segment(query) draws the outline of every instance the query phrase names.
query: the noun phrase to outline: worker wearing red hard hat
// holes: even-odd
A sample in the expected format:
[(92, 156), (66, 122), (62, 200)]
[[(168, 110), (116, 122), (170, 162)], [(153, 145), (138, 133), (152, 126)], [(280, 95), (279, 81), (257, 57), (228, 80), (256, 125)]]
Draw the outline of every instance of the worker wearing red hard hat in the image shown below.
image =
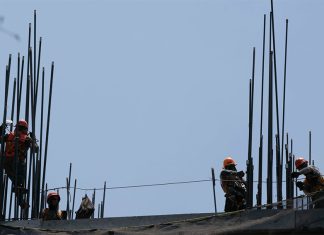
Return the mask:
[[(39, 151), (35, 136), (32, 133), (28, 132), (28, 122), (22, 119), (18, 121), (14, 131), (4, 134), (5, 149), (4, 154), (5, 155), (3, 168), (5, 169), (5, 172), (10, 180), (11, 180), (14, 187), (14, 191), (17, 198), (18, 202), (22, 209), (27, 209), (28, 205), (23, 199), (23, 195), (27, 191), (24, 186), (26, 174), (26, 163), (27, 151), (30, 149), (35, 152)], [(8, 127), (0, 126), (1, 133), (6, 131), (2, 129)]]

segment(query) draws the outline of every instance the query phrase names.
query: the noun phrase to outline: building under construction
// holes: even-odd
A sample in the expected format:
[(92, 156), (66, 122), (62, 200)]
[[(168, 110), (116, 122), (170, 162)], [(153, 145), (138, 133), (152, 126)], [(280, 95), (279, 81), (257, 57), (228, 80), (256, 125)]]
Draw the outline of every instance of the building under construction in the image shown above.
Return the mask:
[[(102, 189), (85, 189), (85, 191), (93, 190), (91, 200), (93, 204), (98, 206), (91, 218), (79, 220), (75, 218), (75, 207), (79, 204), (75, 200), (76, 190), (84, 190), (77, 187), (77, 179), (73, 182), (71, 178), (72, 164), (70, 164), (64, 187), (52, 188), (47, 185), (46, 174), (51, 115), (52, 93), (55, 82), (54, 61), (48, 70), (41, 66), (42, 44), (42, 38), (37, 38), (36, 31), (36, 10), (34, 13), (33, 24), (29, 24), (29, 36), (26, 57), (19, 53), (16, 58), (9, 54), (4, 84), (5, 90), (3, 108), (0, 168), (0, 191), (1, 234), (42, 234), (46, 233), (69, 234), (77, 233), (82, 234), (156, 234), (184, 235), (191, 234), (323, 234), (324, 228), (324, 209), (313, 209), (315, 203), (310, 195), (299, 194), (296, 181), (291, 174), (296, 171), (294, 164), (296, 158), (293, 149), (293, 141), (285, 129), (285, 109), (287, 70), (288, 38), (288, 28), (289, 22), (286, 18), (285, 31), (284, 74), (283, 79), (279, 79), (277, 68), (275, 14), (272, 0), (270, 10), (263, 18), (262, 51), (262, 76), (255, 76), (255, 47), (251, 51), (251, 78), (247, 83), (249, 87), (248, 108), (247, 113), (249, 117), (248, 146), (246, 165), (246, 209), (226, 213), (217, 211), (215, 190), (217, 178), (213, 168), (211, 172), (211, 179), (181, 182), (171, 182), (160, 184), (123, 186), (119, 187), (108, 187), (104, 181)], [(126, 188), (195, 183), (209, 181), (213, 191), (214, 207), (212, 212), (201, 214), (186, 214), (104, 218), (106, 194), (106, 190), (111, 190), (117, 188)], [(25, 160), (24, 181), (22, 186), (26, 191), (18, 192), (4, 167), (6, 143), (4, 138), (7, 133), (12, 132), (16, 125), (22, 118), (29, 123), (30, 132), (34, 134), (31, 150), (37, 143), (39, 151), (29, 151)], [(67, 202), (60, 202), (65, 206), (66, 216), (65, 220), (55, 221), (44, 221), (39, 218), (41, 213), (46, 206), (46, 199), (48, 191), (55, 191), (66, 194)], [(256, 88), (254, 84), (256, 77), (261, 77), (261, 107), (255, 107), (255, 92)], [(252, 121), (255, 115), (260, 115), (260, 128), (258, 132), (259, 142), (253, 145), (253, 128), (256, 124)], [(313, 165), (311, 145), (312, 135), (309, 131), (309, 151), (308, 162)], [(279, 84), (283, 86), (283, 100), (278, 99), (278, 88)], [(18, 149), (14, 155), (15, 169), (18, 169)], [(258, 148), (259, 155), (253, 158), (252, 153), (252, 148)], [(267, 165), (267, 179), (263, 178), (263, 165)], [(103, 197), (99, 199), (95, 197), (98, 190), (103, 191)], [(27, 203), (28, 207), (22, 207), (19, 201), (20, 197)], [(49, 82), (49, 90), (45, 91), (45, 82), (47, 78)], [(267, 123), (268, 129), (263, 131), (263, 121)], [(266, 82), (268, 86), (268, 90), (263, 89)], [(266, 198), (266, 204), (262, 203), (262, 198)], [(11, 93), (12, 100), (7, 99)], [(256, 192), (253, 186), (257, 183)], [(279, 109), (283, 115), (279, 117)], [(265, 182), (266, 188), (262, 187)]]

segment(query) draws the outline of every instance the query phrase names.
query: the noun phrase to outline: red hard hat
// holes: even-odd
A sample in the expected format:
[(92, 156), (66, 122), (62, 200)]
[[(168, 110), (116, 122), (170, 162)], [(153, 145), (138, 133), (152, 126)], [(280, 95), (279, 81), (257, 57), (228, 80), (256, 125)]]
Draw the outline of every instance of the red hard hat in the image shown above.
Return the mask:
[(230, 165), (236, 165), (236, 162), (230, 157), (228, 157), (224, 159), (223, 164), (223, 168), (224, 168)]
[(47, 197), (47, 201), (48, 203), (51, 199), (56, 197), (58, 200), (59, 201), (60, 201), (60, 197), (58, 193), (54, 192), (50, 192)]
[(21, 126), (27, 128), (28, 130), (28, 124), (24, 119), (20, 119), (22, 120), (19, 120), (17, 126)]
[(297, 169), (300, 169), (301, 165), (305, 163), (307, 163), (309, 162), (302, 157), (299, 158), (295, 160), (295, 165)]

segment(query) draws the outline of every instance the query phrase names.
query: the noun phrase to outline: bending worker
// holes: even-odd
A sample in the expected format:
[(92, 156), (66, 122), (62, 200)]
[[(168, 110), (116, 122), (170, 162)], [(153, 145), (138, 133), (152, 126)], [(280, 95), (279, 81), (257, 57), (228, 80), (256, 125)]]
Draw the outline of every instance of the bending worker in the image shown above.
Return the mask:
[(244, 179), (243, 180), (244, 175), (246, 174), (242, 171), (237, 172), (235, 160), (230, 157), (226, 157), (223, 162), (223, 169), (220, 174), (221, 184), (222, 188), (225, 193), (226, 200), (225, 205), (225, 212), (229, 212), (239, 210), (246, 209), (246, 192), (247, 192)]
[(298, 171), (291, 174), (293, 178), (297, 178), (301, 175), (303, 175), (307, 178), (303, 181), (300, 181), (296, 182), (296, 186), (307, 195), (311, 197), (312, 199), (313, 207), (316, 208), (324, 208), (324, 179), (321, 175), (320, 171), (316, 167), (312, 165), (308, 165), (308, 161), (306, 160), (302, 157), (296, 159), (295, 164), (296, 168)]

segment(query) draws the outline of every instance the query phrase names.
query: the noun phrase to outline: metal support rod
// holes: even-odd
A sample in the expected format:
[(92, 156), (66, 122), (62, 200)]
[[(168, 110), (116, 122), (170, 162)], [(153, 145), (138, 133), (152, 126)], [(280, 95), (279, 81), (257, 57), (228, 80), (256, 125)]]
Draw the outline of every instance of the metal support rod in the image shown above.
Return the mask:
[(253, 137), (252, 139), (253, 131), (253, 116), (254, 86), (255, 63), (255, 48), (253, 48), (253, 52), (252, 73), (252, 78), (250, 83), (250, 87), (249, 108), (249, 134), (248, 151), (247, 172), (247, 208), (251, 208), (253, 204), (253, 168), (252, 147), (252, 143)]
[(34, 10), (34, 56), (33, 54), (34, 58), (34, 73), (33, 71), (34, 77), (33, 76), (34, 84), (34, 90), (36, 93), (36, 58), (37, 60), (36, 55), (36, 32), (37, 34), (36, 27), (36, 10)]
[[(8, 95), (9, 85), (10, 71), (8, 65), (6, 66), (5, 87), (5, 92), (4, 105), (3, 120), (2, 127), (3, 125), (1, 136), (1, 148), (0, 167), (0, 209), (1, 217), (0, 219), (4, 219), (3, 208), (4, 190), (3, 192), (4, 187), (3, 183), (3, 179), (4, 171), (3, 173), (4, 153), (4, 140), (5, 130), (7, 111)], [(9, 61), (11, 57), (11, 55), (10, 54), (9, 57)]]
[[(17, 80), (18, 79), (14, 78), (13, 91), (12, 99), (11, 114), (11, 121), (15, 120), (14, 119), (15, 107), (16, 89), (17, 84)], [(13, 124), (11, 124), (10, 128), (10, 132), (11, 130), (12, 132)]]
[[(290, 143), (291, 151), (290, 155), (291, 161), (291, 166), (292, 172), (295, 171), (295, 157), (293, 153), (293, 139), (291, 139), (291, 145)], [(291, 187), (292, 197), (293, 199), (296, 195), (297, 198), (297, 186), (296, 188), (296, 192), (294, 195), (294, 179), (291, 180), (291, 185), (290, 185)]]
[(51, 108), (52, 92), (53, 84), (54, 66), (54, 62), (52, 62), (51, 71), (50, 91), (49, 96), (48, 110), (47, 121), (47, 125), (46, 136), (45, 145), (44, 162), (43, 168), (42, 185), (42, 192), (44, 192), (44, 187), (46, 176), (46, 166), (47, 160), (48, 142), (49, 133), (50, 119)]
[[(31, 46), (30, 47), (31, 39), (31, 23), (29, 23), (29, 27), (28, 42), (28, 47), (27, 56), (28, 54), (27, 61), (27, 73), (26, 75), (28, 80), (28, 76), (30, 75), (30, 60), (31, 60), (29, 51)], [(28, 122), (27, 119), (26, 121)], [(26, 111), (25, 112), (26, 114)]]
[(6, 214), (7, 202), (7, 198), (8, 182), (8, 178), (7, 174), (4, 174), (4, 180), (3, 178), (4, 182), (4, 194), (5, 192), (4, 199), (4, 204), (3, 213), (5, 220), (6, 218)]
[[(96, 193), (96, 189), (94, 189), (92, 197), (92, 202), (95, 207), (95, 199)], [(94, 212), (91, 217), (93, 220), (94, 216)]]
[[(16, 87), (17, 93), (17, 102), (16, 109), (17, 107), (16, 115), (20, 116), (18, 114), (19, 99), (20, 83), (20, 53), (18, 53), (17, 66), (17, 83)], [(13, 123), (10, 130), (11, 131), (12, 131), (13, 125)], [(12, 121), (14, 121), (13, 118)]]
[(72, 207), (71, 219), (73, 219), (74, 214), (75, 202), (76, 187), (77, 185), (77, 179), (75, 179), (74, 186), (73, 198)]
[(277, 209), (281, 209), (283, 208), (282, 205), (282, 178), (280, 176), (280, 157), (279, 140), (279, 135), (277, 134), (275, 135), (276, 141), (276, 170), (277, 188), (277, 203), (278, 201)]
[[(42, 38), (40, 37), (39, 45), (38, 58), (37, 73), (36, 79), (35, 82), (35, 107), (37, 107), (37, 102), (38, 92), (39, 80), (39, 76), (40, 64), (41, 52)], [(36, 113), (35, 116), (36, 118)]]
[(67, 186), (68, 188), (67, 195), (68, 193), (67, 198), (67, 210), (66, 210), (68, 214), (68, 219), (72, 219), (70, 217), (70, 193), (71, 177), (72, 167), (72, 163), (70, 163), (69, 168), (69, 177), (67, 178), (68, 182), (67, 180), (68, 185)]
[(105, 180), (104, 185), (103, 198), (102, 202), (101, 213), (101, 218), (104, 218), (104, 214), (105, 204), (106, 190), (106, 182)]
[(275, 86), (276, 104), (276, 113), (277, 129), (277, 133), (279, 141), (279, 148), (280, 150), (280, 146), (279, 127), (279, 113), (278, 96), (277, 79), (277, 74), (276, 57), (275, 35), (274, 20), (274, 16), (273, 1), (271, 0), (271, 15), (270, 19), (272, 22), (270, 30), (272, 30), (272, 34), (273, 50), (273, 62), (274, 74)]
[[(11, 115), (11, 120), (13, 121), (14, 118), (15, 106), (16, 91), (17, 81), (15, 77), (14, 80), (13, 91), (12, 98)], [(7, 185), (5, 192), (5, 207), (6, 205), (7, 198), (8, 190), (7, 192), (8, 186), (8, 177), (6, 177), (6, 187)], [(10, 217), (12, 201), (12, 197), (10, 197), (9, 210), (9, 217)], [(12, 123), (9, 130), (12, 131), (13, 125)], [(5, 211), (4, 214), (6, 214), (6, 210), (3, 211)], [(18, 62), (19, 64), (19, 59)], [(18, 70), (19, 72), (19, 67)], [(11, 191), (12, 193), (12, 190)]]
[(10, 197), (9, 206), (8, 220), (10, 221), (11, 220), (12, 208), (12, 203), (13, 189), (12, 191), (13, 187), (11, 187)]
[(100, 212), (101, 206), (100, 208), (101, 204), (100, 202), (98, 205), (98, 215), (97, 216), (99, 217), (97, 217), (99, 220), (101, 213), (100, 214), (101, 210)]
[(288, 134), (287, 132), (286, 139), (285, 149), (286, 161), (286, 191), (287, 209), (288, 209), (292, 208), (293, 204), (291, 203), (292, 197), (291, 186), (292, 182), (291, 175), (292, 169), (291, 162), (291, 158), (289, 154), (289, 141)]
[[(42, 159), (43, 141), (43, 120), (44, 102), (44, 88), (45, 70), (43, 66), (42, 71), (42, 88), (41, 99), (41, 114), (40, 127), (40, 131), (39, 150), (39, 160), (40, 158), (39, 167), (39, 174), (38, 191), (38, 195), (40, 194), (41, 196), (41, 198), (38, 197), (37, 202), (38, 208), (38, 212), (43, 210), (43, 196), (44, 192), (40, 190), (41, 188), (41, 173)], [(40, 203), (41, 200), (41, 205)]]
[(215, 180), (216, 182), (215, 177), (214, 168), (211, 168), (212, 178), (213, 193), (214, 205), (214, 209), (215, 215), (217, 214), (217, 210), (216, 199), (215, 184)]
[(19, 99), (19, 102), (17, 112), (17, 120), (19, 120), (20, 114), (21, 97), (22, 95), (22, 88), (24, 73), (23, 74), (24, 70), (24, 55), (22, 58), (22, 64), (21, 68), (20, 81), (19, 90), (19, 94), (17, 98), (17, 102)]
[(311, 143), (312, 135), (310, 130), (309, 132), (309, 164), (313, 163), (312, 162), (311, 152), (312, 148), (312, 141)]
[[(270, 205), (272, 204), (272, 180), (273, 160), (273, 141), (272, 143), (273, 136), (273, 132), (272, 134), (273, 128), (272, 117), (273, 113), (272, 96), (273, 91), (272, 84), (272, 52), (271, 50), (269, 61), (270, 59), (269, 66), (269, 94), (268, 115), (268, 167), (267, 188), (267, 204)], [(266, 208), (271, 209), (272, 207), (273, 206), (269, 206)]]
[(45, 194), (44, 192), (42, 199), (43, 197), (44, 203), (43, 208), (46, 208), (46, 200), (48, 192), (48, 185), (46, 182), (45, 189)]
[(262, 75), (261, 94), (261, 104), (260, 130), (260, 135), (259, 152), (259, 156), (258, 175), (258, 183), (257, 202), (258, 208), (261, 209), (260, 207), (262, 203), (262, 170), (263, 150), (263, 106), (263, 102), (264, 82), (264, 71), (265, 51), (265, 40), (266, 20), (266, 16), (264, 13), (263, 37), (263, 46), (262, 65)]
[[(286, 19), (286, 25), (285, 48), (285, 54), (284, 71), (284, 79), (283, 96), (283, 105), (282, 128), (282, 145), (283, 147), (284, 140), (284, 136), (285, 118), (285, 107), (286, 89), (286, 80), (287, 56), (288, 37), (288, 19)], [(282, 151), (281, 155), (283, 159), (283, 149), (282, 147)], [(282, 160), (281, 162), (283, 162)]]
[[(22, 87), (23, 81), (24, 61), (24, 55), (22, 58), (21, 70), (20, 70), (19, 65), (20, 67), (19, 59), (20, 55), (18, 53), (18, 69), (17, 73), (18, 79), (20, 76), (20, 79), (17, 80), (17, 108), (16, 119), (16, 123), (18, 123), (20, 118), (21, 102)], [(13, 190), (13, 186), (17, 185), (17, 180), (18, 174), (17, 176), (18, 168), (18, 151), (19, 153), (18, 147), (19, 149), (18, 140), (18, 132), (15, 132), (15, 153), (14, 157), (15, 175), (15, 182), (12, 182), (12, 188), (11, 197), (12, 197), (14, 192)], [(15, 193), (14, 202), (14, 219), (18, 219), (18, 209), (19, 211), (18, 204), (17, 196)], [(19, 71), (22, 71), (21, 72), (19, 75)]]
[(66, 207), (67, 219), (70, 219), (70, 215), (69, 200), (69, 189), (70, 191), (69, 184), (69, 179), (70, 178), (66, 177), (66, 190), (67, 196), (66, 201), (67, 199), (66, 203)]
[(103, 201), (101, 201), (100, 206), (101, 206), (100, 210), (100, 214), (101, 216), (100, 217), (102, 220), (103, 216)]
[[(35, 112), (34, 101), (34, 85), (33, 66), (32, 50), (33, 49), (29, 48), (29, 53), (30, 61), (29, 66), (30, 64), (30, 94), (31, 116), (32, 132), (35, 133), (35, 121), (34, 116)], [(29, 168), (28, 173), (27, 196), (26, 194), (27, 199), (27, 203), (31, 202), (30, 201), (31, 186), (33, 185), (31, 181), (32, 181), (32, 171), (34, 163), (34, 152), (33, 150), (35, 145), (34, 144), (34, 140), (32, 140), (32, 149), (30, 152)], [(26, 208), (25, 211), (25, 218), (28, 218), (29, 212), (29, 208)], [(32, 203), (32, 210), (34, 206)]]

